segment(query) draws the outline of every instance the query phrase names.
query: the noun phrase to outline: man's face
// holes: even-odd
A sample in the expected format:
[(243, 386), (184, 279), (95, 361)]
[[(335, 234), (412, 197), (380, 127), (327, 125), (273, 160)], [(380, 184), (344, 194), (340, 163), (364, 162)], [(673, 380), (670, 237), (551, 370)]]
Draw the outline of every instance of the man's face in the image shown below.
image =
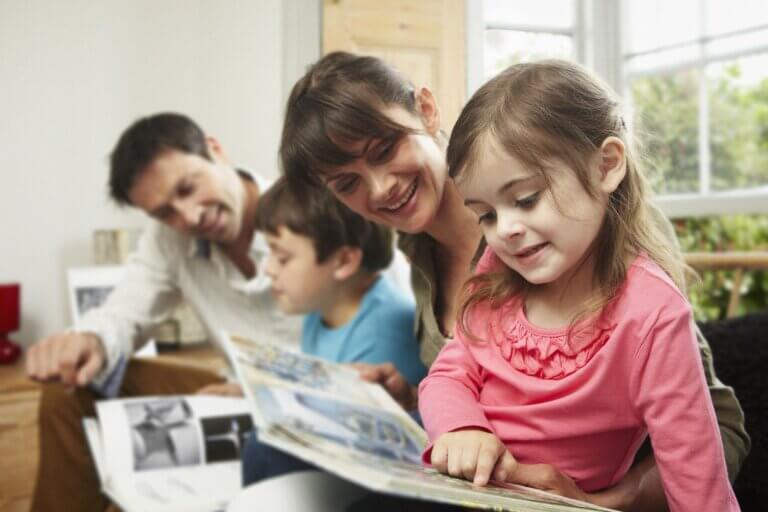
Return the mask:
[(241, 179), (233, 169), (225, 164), (217, 151), (211, 151), (212, 161), (197, 155), (171, 149), (163, 152), (144, 169), (139, 174), (129, 193), (131, 203), (180, 233), (217, 242), (231, 242), (238, 236), (242, 224), (245, 193)]
[(265, 234), (270, 250), (266, 265), (265, 272), (272, 280), (272, 292), (281, 310), (288, 314), (304, 314), (321, 310), (327, 303), (331, 292), (337, 285), (334, 275), (335, 264), (333, 254), (322, 263), (317, 263), (316, 252), (310, 238), (296, 234), (284, 226), (280, 226), (277, 234)]

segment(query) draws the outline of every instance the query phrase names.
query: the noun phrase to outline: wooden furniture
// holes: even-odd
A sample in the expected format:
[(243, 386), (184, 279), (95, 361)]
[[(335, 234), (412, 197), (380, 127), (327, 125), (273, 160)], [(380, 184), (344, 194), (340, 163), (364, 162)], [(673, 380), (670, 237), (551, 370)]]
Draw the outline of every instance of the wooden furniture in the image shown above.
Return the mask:
[(441, 109), (441, 126), (448, 134), (466, 101), (465, 0), (392, 0), (385, 2), (378, 0), (323, 0), (323, 54), (339, 50), (379, 57), (404, 73), (417, 87), (427, 86), (434, 92)]
[(20, 512), (29, 510), (37, 466), (38, 443), (37, 410), (39, 395), (39, 386), (26, 378), (23, 358), (12, 365), (0, 367), (0, 512)]
[[(38, 385), (26, 377), (23, 359), (13, 365), (0, 367), (0, 512), (26, 512), (30, 510), (31, 499), (36, 475), (38, 459), (38, 436), (37, 413), (40, 390)], [(156, 357), (174, 364), (198, 367), (218, 371), (226, 367), (226, 363), (218, 351), (208, 344), (183, 347), (177, 351), (164, 353)]]
[(734, 271), (732, 287), (726, 317), (731, 318), (737, 314), (740, 297), (740, 290), (743, 277), (745, 272), (751, 270), (768, 270), (768, 251), (759, 251), (739, 252), (733, 251), (731, 252), (690, 252), (685, 254), (686, 263), (698, 272), (709, 271), (730, 270)]

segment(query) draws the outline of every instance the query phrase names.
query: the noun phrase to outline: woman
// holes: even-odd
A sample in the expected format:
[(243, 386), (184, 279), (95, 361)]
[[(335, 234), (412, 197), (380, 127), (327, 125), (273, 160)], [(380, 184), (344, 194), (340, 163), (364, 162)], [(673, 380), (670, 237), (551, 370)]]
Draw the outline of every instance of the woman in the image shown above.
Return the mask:
[[(364, 217), (399, 230), (399, 246), (412, 263), (412, 283), (417, 303), (416, 328), (423, 362), (429, 367), (446, 341), (452, 337), (459, 292), (470, 275), (478, 249), (483, 246), (476, 216), (464, 205), (452, 180), (448, 178), (446, 159), (447, 137), (440, 127), (440, 112), (436, 101), (428, 87), (415, 88), (404, 76), (377, 58), (338, 52), (323, 57), (295, 84), (288, 101), (280, 151), (283, 170), (292, 186), (326, 185), (345, 205)], [(743, 427), (743, 414), (731, 389), (722, 385), (714, 375), (709, 348), (700, 336), (701, 354), (722, 434), (729, 472), (733, 480), (748, 450), (749, 440)], [(660, 480), (652, 455), (644, 457), (616, 487), (589, 495), (590, 501), (603, 506), (625, 509), (663, 510), (666, 506)], [(417, 407), (416, 391), (389, 365), (359, 367), (364, 378), (382, 383), (407, 411)], [(566, 478), (550, 465), (524, 466), (513, 480), (573, 497)], [(667, 222), (659, 215), (673, 240), (673, 234)]]

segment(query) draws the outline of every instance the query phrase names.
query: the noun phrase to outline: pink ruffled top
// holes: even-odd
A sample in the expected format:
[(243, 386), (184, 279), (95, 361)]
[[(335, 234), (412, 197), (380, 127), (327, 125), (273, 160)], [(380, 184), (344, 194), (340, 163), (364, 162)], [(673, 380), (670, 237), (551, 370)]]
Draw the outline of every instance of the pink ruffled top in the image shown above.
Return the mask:
[(489, 337), (498, 348), (502, 357), (516, 369), (529, 375), (545, 379), (560, 379), (573, 373), (584, 366), (608, 341), (616, 323), (610, 320), (607, 315), (595, 315), (580, 322), (569, 331), (568, 327), (550, 329), (538, 327), (529, 322), (520, 301), (514, 301), (500, 308), (489, 320)]
[[(599, 317), (587, 318), (574, 327), (569, 337), (568, 328), (542, 329), (529, 323), (518, 299), (495, 309), (481, 303), (467, 318), (470, 330), (480, 341), (469, 339), (460, 331), (444, 347), (420, 386), (419, 409), (431, 442), (445, 433), (465, 429), (483, 429), (497, 436), (519, 462), (552, 464), (588, 493), (614, 485), (626, 474), (642, 441), (650, 432), (655, 456), (671, 511), (731, 512), (739, 509), (728, 481), (720, 434), (703, 372), (689, 304), (662, 269), (642, 255), (631, 264), (623, 287)], [(476, 267), (478, 272), (493, 271), (494, 255), (488, 250)], [(431, 443), (424, 452), (425, 463), (431, 460)]]

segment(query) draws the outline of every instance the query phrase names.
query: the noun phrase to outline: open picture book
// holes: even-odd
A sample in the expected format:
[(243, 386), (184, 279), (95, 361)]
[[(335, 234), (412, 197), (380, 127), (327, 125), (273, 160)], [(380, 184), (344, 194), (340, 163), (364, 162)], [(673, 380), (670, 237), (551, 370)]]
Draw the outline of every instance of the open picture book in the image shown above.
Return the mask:
[(493, 482), (488, 487), (476, 487), (466, 480), (446, 476), (422, 465), (421, 454), (427, 444), (426, 432), (389, 395), (381, 386), (363, 381), (352, 368), (222, 332), (228, 356), (245, 393), (261, 441), (349, 481), (376, 492), (473, 508), (516, 511), (603, 511), (607, 509), (519, 485)]
[(125, 511), (158, 512), (208, 512), (226, 509), (227, 504), (241, 489), (241, 473), (240, 452), (246, 437), (254, 426), (248, 405), (244, 399), (196, 395), (183, 396), (164, 396), (98, 401), (96, 407), (98, 418), (87, 418), (83, 421), (86, 434), (104, 493)]

